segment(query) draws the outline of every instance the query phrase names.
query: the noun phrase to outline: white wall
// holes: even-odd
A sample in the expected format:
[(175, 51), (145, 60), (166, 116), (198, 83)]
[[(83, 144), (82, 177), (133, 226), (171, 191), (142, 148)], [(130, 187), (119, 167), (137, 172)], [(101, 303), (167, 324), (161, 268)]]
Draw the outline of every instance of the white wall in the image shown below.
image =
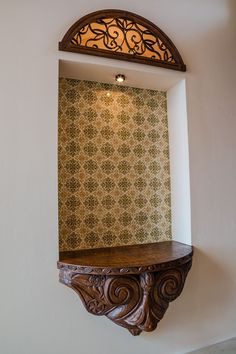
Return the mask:
[(171, 186), (171, 202), (172, 224), (172, 236), (173, 240), (188, 244), (191, 244), (191, 226), (190, 193), (189, 168), (189, 150), (187, 118), (186, 99), (186, 87), (185, 80), (182, 79), (167, 91), (167, 103), (168, 119), (169, 141), (170, 166)]
[[(235, 186), (236, 174), (235, 153), (236, 149), (235, 88), (235, 0), (158, 0), (134, 1), (96, 0), (84, 2), (77, 0), (30, 0), (15, 1), (9, 0), (1, 3), (0, 33), (1, 37), (1, 124), (0, 133), (1, 169), (1, 204), (0, 233), (1, 241), (0, 352), (4, 354), (60, 354), (64, 353), (99, 354), (183, 353), (236, 335), (236, 264), (235, 260), (236, 242), (236, 197)], [(107, 319), (89, 316), (75, 293), (58, 283), (56, 266), (57, 252), (57, 68), (58, 59), (57, 43), (70, 25), (82, 15), (101, 8), (123, 8), (137, 13), (153, 21), (169, 35), (181, 52), (188, 68), (187, 81), (187, 97), (190, 163), (192, 242), (196, 247), (193, 266), (181, 297), (171, 304), (157, 331), (134, 338), (127, 331), (112, 324)]]

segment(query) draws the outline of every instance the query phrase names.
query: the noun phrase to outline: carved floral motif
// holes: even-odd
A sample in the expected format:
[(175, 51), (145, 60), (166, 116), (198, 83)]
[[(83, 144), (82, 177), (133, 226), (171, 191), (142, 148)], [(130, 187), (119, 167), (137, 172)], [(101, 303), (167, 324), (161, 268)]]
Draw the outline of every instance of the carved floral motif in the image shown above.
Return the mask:
[(168, 268), (168, 263), (166, 269), (155, 271), (146, 271), (140, 274), (109, 275), (100, 275), (82, 274), (76, 271), (61, 267), (59, 280), (73, 289), (80, 295), (84, 305), (89, 312), (95, 315), (104, 315), (115, 323), (128, 329), (133, 335), (137, 335), (144, 331), (152, 331), (156, 328), (158, 323), (163, 317), (171, 301), (175, 300), (181, 293), (189, 270), (191, 267), (192, 259), (191, 255), (179, 264), (177, 263), (172, 268)]

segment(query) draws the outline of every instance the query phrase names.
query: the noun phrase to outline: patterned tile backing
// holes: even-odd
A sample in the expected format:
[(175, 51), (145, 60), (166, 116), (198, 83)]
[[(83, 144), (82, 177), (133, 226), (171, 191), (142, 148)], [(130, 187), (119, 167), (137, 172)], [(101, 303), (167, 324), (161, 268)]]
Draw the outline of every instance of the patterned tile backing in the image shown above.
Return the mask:
[(162, 92), (62, 78), (59, 84), (59, 233), (60, 251), (78, 250), (77, 249), (146, 243), (167, 240), (171, 239), (170, 178), (169, 171), (168, 134), (166, 104), (166, 94)]

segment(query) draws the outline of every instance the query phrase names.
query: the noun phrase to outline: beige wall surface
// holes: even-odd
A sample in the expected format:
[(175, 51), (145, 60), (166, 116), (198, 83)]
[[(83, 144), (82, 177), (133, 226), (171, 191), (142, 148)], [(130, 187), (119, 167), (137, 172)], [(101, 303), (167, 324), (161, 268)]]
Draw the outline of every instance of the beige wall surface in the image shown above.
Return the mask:
[[(181, 354), (232, 337), (236, 335), (236, 264), (235, 260), (236, 244), (236, 189), (235, 136), (236, 126), (235, 113), (236, 109), (235, 90), (236, 77), (235, 68), (235, 0), (159, 0), (135, 1), (96, 0), (84, 2), (77, 0), (10, 1), (1, 2), (0, 21), (1, 49), (1, 126), (0, 130), (1, 172), (1, 207), (0, 232), (2, 253), (1, 257), (0, 334), (0, 354), (54, 354), (75, 353), (86, 354), (133, 354), (150, 353)], [(105, 319), (89, 315), (75, 293), (58, 283), (58, 273), (56, 268), (58, 235), (57, 176), (57, 155), (58, 53), (57, 44), (71, 24), (84, 14), (103, 8), (118, 8), (135, 12), (151, 20), (169, 35), (180, 51), (188, 68), (186, 76), (190, 163), (192, 241), (196, 248), (193, 267), (182, 295), (171, 305), (157, 331), (134, 338), (128, 332)]]

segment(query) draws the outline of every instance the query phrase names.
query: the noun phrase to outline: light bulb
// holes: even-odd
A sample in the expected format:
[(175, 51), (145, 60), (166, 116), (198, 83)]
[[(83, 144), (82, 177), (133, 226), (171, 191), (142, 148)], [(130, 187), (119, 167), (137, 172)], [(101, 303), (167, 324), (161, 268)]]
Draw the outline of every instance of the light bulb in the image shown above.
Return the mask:
[(125, 75), (121, 74), (117, 74), (115, 77), (115, 80), (120, 83), (124, 82), (126, 78), (125, 79)]

